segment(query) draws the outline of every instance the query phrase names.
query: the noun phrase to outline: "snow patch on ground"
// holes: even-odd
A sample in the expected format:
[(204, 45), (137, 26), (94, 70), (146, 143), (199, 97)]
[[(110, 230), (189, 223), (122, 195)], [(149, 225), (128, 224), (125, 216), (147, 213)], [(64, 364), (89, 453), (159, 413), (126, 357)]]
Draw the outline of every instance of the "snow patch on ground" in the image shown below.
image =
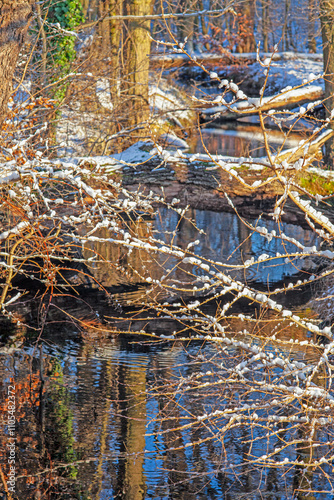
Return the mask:
[[(322, 78), (323, 68), (323, 63), (321, 58), (316, 59), (311, 57), (313, 54), (306, 54), (296, 60), (293, 54), (286, 53), (282, 59), (271, 63), (269, 70), (268, 82), (265, 90), (265, 94), (268, 95), (281, 91), (288, 86), (295, 87), (307, 82), (312, 82), (313, 85), (319, 85), (324, 89), (324, 82)], [(258, 61), (248, 66), (249, 75), (255, 82), (259, 82), (263, 78), (265, 70)]]
[[(96, 82), (96, 97), (98, 102), (107, 111), (104, 113), (92, 112), (81, 112), (75, 104), (71, 107), (65, 108), (57, 127), (57, 142), (60, 146), (58, 156), (66, 156), (71, 155), (82, 156), (91, 154), (88, 144), (94, 145), (98, 141), (108, 141), (108, 124), (112, 117), (113, 105), (110, 95), (109, 79), (101, 78)], [(286, 53), (280, 55), (280, 59), (272, 61), (269, 71), (268, 82), (265, 91), (264, 103), (270, 96), (285, 89), (285, 93), (280, 99), (288, 98), (292, 93), (305, 92), (305, 82), (310, 80), (310, 87), (323, 89), (324, 85), (321, 75), (323, 70), (321, 57), (317, 54), (294, 54)], [(179, 91), (162, 79), (157, 86), (156, 82), (150, 85), (149, 98), (155, 124), (163, 127), (164, 123), (171, 120), (181, 127), (184, 119), (190, 124), (193, 120), (192, 113), (189, 109), (189, 102)], [(258, 61), (248, 65), (246, 69), (248, 79), (252, 79), (262, 85), (265, 70)], [(175, 136), (174, 148), (185, 148), (187, 144), (180, 144), (183, 140)], [(246, 106), (248, 101), (241, 100), (232, 105), (239, 109)], [(248, 102), (255, 107), (259, 105), (259, 98), (250, 98)], [(171, 144), (170, 138), (162, 136), (162, 144), (164, 148), (167, 143)], [(227, 108), (218, 105), (217, 112)], [(304, 85), (300, 90), (292, 90), (297, 86)], [(212, 113), (212, 109), (206, 112)]]
[(157, 113), (167, 113), (167, 116), (171, 111), (174, 117), (178, 118), (180, 120), (187, 120), (191, 119), (191, 112), (187, 109), (187, 104), (180, 94), (178, 95), (177, 91), (166, 84), (166, 82), (162, 81), (159, 87), (155, 85), (151, 85), (149, 89), (149, 99), (150, 105), (153, 111)]
[[(101, 78), (97, 80), (95, 89), (97, 101), (106, 112), (90, 111), (80, 111), (80, 103), (75, 102), (68, 106), (63, 108), (62, 116), (57, 125), (58, 157), (73, 155), (82, 156), (90, 154), (90, 145), (107, 143), (110, 138), (108, 134), (111, 119), (115, 119), (111, 113), (115, 109), (110, 94), (110, 81), (106, 78)], [(149, 100), (152, 112), (152, 118), (156, 126), (164, 127), (166, 120), (173, 121), (181, 128), (183, 122), (192, 123), (193, 119), (192, 113), (189, 109), (189, 104), (179, 91), (173, 88), (162, 79), (158, 85), (151, 84), (149, 90)], [(188, 148), (187, 143), (170, 132), (162, 137), (163, 145), (167, 143), (178, 148)]]
[(118, 154), (114, 154), (110, 156), (110, 159), (114, 160), (115, 163), (125, 164), (142, 163), (147, 161), (156, 156), (150, 152), (153, 147), (153, 141), (142, 142), (144, 141), (139, 141), (128, 148), (124, 151)]
[(170, 132), (171, 133), (165, 133), (160, 135), (159, 138), (159, 143), (160, 143), (165, 146), (170, 146), (176, 148), (186, 149), (190, 148), (186, 141), (180, 138), (175, 134)]

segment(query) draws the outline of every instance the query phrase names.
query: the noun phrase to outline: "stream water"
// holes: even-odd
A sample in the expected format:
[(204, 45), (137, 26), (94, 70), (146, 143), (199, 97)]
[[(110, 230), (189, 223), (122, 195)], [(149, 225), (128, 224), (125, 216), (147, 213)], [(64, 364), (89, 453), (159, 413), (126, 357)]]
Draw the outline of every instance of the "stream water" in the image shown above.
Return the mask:
[[(248, 426), (239, 427), (224, 436), (218, 426), (194, 426), (189, 429), (181, 428), (199, 414), (224, 407), (228, 394), (221, 390), (183, 392), (176, 398), (168, 395), (168, 388), (183, 377), (212, 370), (212, 382), (219, 376), (216, 366), (228, 365), (232, 357), (242, 356), (241, 348), (231, 346), (227, 352), (213, 343), (152, 343), (127, 336), (113, 336), (108, 332), (87, 330), (79, 340), (77, 328), (69, 320), (63, 324), (56, 321), (42, 336), (38, 345), (33, 341), (26, 340), (23, 345), (2, 348), (0, 352), (0, 379), (1, 401), (8, 399), (8, 387), (15, 386), (16, 499), (48, 499), (136, 500), (153, 499), (157, 500), (254, 499), (292, 499), (294, 490), (308, 482), (321, 493), (311, 498), (329, 498), (323, 491), (328, 487), (326, 476), (306, 467), (310, 453), (306, 434), (292, 428), (285, 430), (285, 441), (298, 434), (295, 445), (284, 448), (279, 458), (288, 462), (301, 458), (306, 466), (280, 468), (255, 465), (249, 455), (249, 441), (253, 440), (252, 457), (259, 457), (269, 448), (277, 446), (278, 437)], [(139, 234), (153, 234), (168, 243), (172, 242), (182, 249), (197, 238), (196, 254), (225, 263), (239, 263), (263, 253), (273, 256), (284, 252), (281, 241), (275, 238), (270, 241), (245, 226), (237, 216), (189, 209), (182, 222), (176, 212), (161, 208), (153, 221), (141, 222)], [(234, 274), (239, 279), (272, 287), (310, 274), (311, 262), (298, 260), (291, 262), (279, 258), (274, 265), (264, 264)], [(152, 278), (159, 280), (167, 268), (175, 279), (179, 278), (173, 259), (158, 260), (134, 250), (131, 254), (118, 255), (111, 244), (97, 248), (100, 256), (120, 260), (129, 271), (128, 278), (131, 284), (144, 262), (150, 270)], [(281, 332), (281, 350), (301, 361), (316, 361), (319, 357), (318, 349), (283, 343), (292, 337), (302, 339), (305, 334), (291, 328)], [(91, 269), (92, 274), (107, 288), (123, 285), (121, 278), (105, 263)], [(315, 233), (289, 224), (282, 224), (279, 230), (309, 246), (316, 244)], [(129, 304), (147, 294), (147, 289), (140, 288), (134, 292), (117, 292), (119, 304)], [(1, 435), (0, 462), (5, 473), (8, 462), (8, 429), (2, 427)], [(317, 438), (324, 444), (313, 451), (320, 459), (328, 450), (332, 438), (324, 428)], [(225, 154), (239, 154), (238, 138), (230, 150), (220, 151), (220, 133), (214, 135), (212, 148)], [(301, 310), (310, 296), (306, 294), (288, 307)], [(157, 334), (166, 334), (165, 321), (157, 319), (153, 325)], [(265, 226), (269, 232), (278, 227), (272, 222), (259, 219), (252, 224)], [(94, 307), (106, 308), (96, 291)], [(241, 320), (235, 320), (235, 331), (245, 326)], [(266, 349), (275, 351), (276, 347), (268, 343)], [(232, 135), (226, 134), (223, 141), (231, 141)], [(287, 250), (293, 250), (293, 243), (286, 243)], [(322, 469), (330, 475), (329, 465)], [(0, 409), (5, 419), (5, 409), (3, 405)], [(1, 499), (9, 498), (4, 492)]]
[[(211, 367), (198, 362), (204, 356), (218, 363), (227, 358), (209, 343), (205, 345), (155, 347), (129, 343), (124, 338), (78, 342), (65, 327), (61, 333), (44, 340), (42, 352), (26, 346), (23, 350), (8, 353), (2, 352), (0, 358), (2, 390), (15, 383), (17, 400), (16, 419), (16, 464), (18, 472), (16, 491), (20, 499), (38, 498), (36, 492), (50, 492), (50, 498), (108, 499), (119, 498), (132, 500), (151, 499), (213, 499), (256, 498), (291, 499), (295, 487), (300, 483), (301, 469), (287, 467), (283, 476), (281, 469), (248, 465), (244, 463), (249, 450), (248, 441), (254, 437), (252, 428), (248, 427), (234, 431), (224, 439), (224, 450), (217, 428), (215, 436), (210, 437), (205, 429), (178, 430), (179, 426), (189, 421), (189, 416), (222, 406), (227, 395), (190, 393), (181, 397), (176, 404), (168, 403), (168, 396), (156, 395), (153, 389), (158, 384), (171, 384), (177, 378)], [(252, 456), (261, 456), (267, 447), (274, 447), (279, 443), (275, 435), (268, 441), (258, 430), (252, 451)], [(307, 448), (304, 444), (284, 449), (277, 459), (293, 461), (298, 455), (307, 462)], [(326, 481), (316, 473), (309, 472), (305, 466), (308, 478), (317, 489), (324, 488)], [(319, 459), (330, 448), (325, 444), (332, 438), (324, 430), (322, 438), (324, 446), (314, 452)], [(41, 357), (43, 357), (43, 391), (40, 390)], [(293, 355), (305, 360), (305, 353), (296, 351)], [(189, 442), (203, 439), (202, 443), (194, 447)], [(239, 355), (237, 348), (228, 355)], [(293, 433), (291, 429), (286, 433), (286, 439)], [(329, 498), (320, 494), (316, 498)]]
[[(190, 145), (195, 152), (206, 153), (206, 148), (212, 154), (218, 154), (235, 157), (244, 157), (251, 156), (255, 158), (266, 156), (262, 131), (258, 125), (236, 123), (232, 122), (227, 124), (214, 127), (208, 127), (203, 128), (201, 136), (195, 134)], [(270, 146), (272, 152), (275, 152), (281, 148), (285, 149), (297, 147), (301, 140), (305, 140), (305, 134), (293, 132), (288, 133), (288, 137), (284, 137), (281, 131), (277, 130), (268, 130), (267, 135)]]

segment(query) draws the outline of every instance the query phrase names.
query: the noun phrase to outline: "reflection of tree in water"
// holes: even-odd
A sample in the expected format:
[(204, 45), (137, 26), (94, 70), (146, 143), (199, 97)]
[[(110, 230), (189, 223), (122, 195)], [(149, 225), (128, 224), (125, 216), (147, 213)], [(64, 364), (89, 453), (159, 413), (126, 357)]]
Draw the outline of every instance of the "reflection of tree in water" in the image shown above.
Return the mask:
[(120, 414), (118, 417), (120, 427), (119, 442), (119, 446), (120, 456), (126, 456), (118, 461), (116, 485), (115, 484), (116, 497), (125, 500), (141, 500), (145, 498), (145, 480), (143, 467), (145, 444), (146, 418), (146, 397), (145, 393), (146, 385), (146, 367), (142, 367), (138, 370), (130, 367), (121, 366), (119, 375), (120, 377), (119, 391), (120, 403)]
[[(80, 345), (70, 345), (67, 356), (51, 355), (44, 349), (44, 388), (41, 394), (40, 353), (36, 351), (32, 366), (35, 383), (33, 399), (26, 398), (24, 421), (17, 427), (21, 447), (20, 469), (26, 468), (18, 490), (22, 498), (32, 499), (36, 491), (50, 491), (51, 498), (100, 499), (108, 491), (112, 498), (131, 500), (158, 499), (213, 500), (257, 497), (259, 493), (276, 498), (292, 498), (293, 493), (302, 495), (310, 480), (314, 489), (326, 489), (330, 470), (327, 464), (311, 465), (310, 431), (313, 425), (294, 423), (292, 417), (315, 416), (314, 401), (303, 400), (303, 406), (294, 398), (287, 402), (283, 391), (279, 396), (266, 391), (254, 391), (254, 384), (263, 377), (256, 368), (246, 381), (228, 376), (228, 370), (249, 359), (247, 351), (241, 345), (223, 350), (219, 343), (180, 344), (163, 348), (114, 339), (88, 341)], [(293, 333), (287, 329), (275, 344), (281, 355), (315, 363), (320, 359), (319, 348), (301, 348), (287, 340)], [(312, 460), (331, 455), (331, 427), (319, 426), (313, 436)], [(16, 360), (16, 381), (29, 377), (29, 357)], [(261, 337), (254, 338), (254, 347), (261, 342), (274, 352), (274, 346), (267, 343), (270, 336), (270, 323), (265, 323)], [(279, 375), (282, 383), (294, 381), (280, 369), (265, 375), (266, 382)], [(327, 380), (325, 370), (312, 379), (316, 386), (323, 387)], [(231, 329), (238, 332), (244, 326), (250, 331), (251, 325), (235, 320)], [(234, 343), (243, 339), (242, 333), (230, 335)], [(283, 421), (267, 423), (270, 415), (280, 417)], [(230, 422), (234, 411), (245, 418)], [(326, 404), (320, 399), (316, 403), (320, 410)], [(257, 420), (250, 405), (257, 405)], [(31, 435), (34, 441), (24, 441)], [(282, 464), (286, 457), (289, 463)]]
[[(67, 498), (70, 493), (71, 498), (83, 500), (85, 498), (80, 492), (80, 485), (76, 483), (77, 467), (71, 464), (78, 458), (75, 449), (75, 443), (72, 412), (70, 408), (70, 400), (68, 390), (64, 385), (63, 372), (60, 362), (56, 359), (52, 359), (45, 357), (43, 362), (40, 355), (31, 361), (30, 356), (14, 354), (15, 373), (12, 379), (16, 389), (16, 398), (17, 404), (15, 413), (16, 421), (15, 433), (16, 443), (16, 469), (17, 477), (15, 498), (33, 499), (46, 497), (53, 499)], [(5, 443), (7, 438), (2, 436)]]
[[(328, 485), (327, 466), (321, 467), (314, 465), (315, 454), (310, 461), (311, 450), (321, 449), (329, 453), (328, 444), (330, 440), (326, 430), (319, 429), (320, 434), (312, 434), (312, 443), (309, 436), (312, 432), (312, 417), (309, 424), (301, 425), (292, 423), (304, 418), (306, 399), (301, 408), (299, 401), (294, 398), (287, 404), (278, 405), (278, 410), (273, 407), (278, 404), (273, 399), (273, 395), (266, 391), (254, 392), (252, 376), (248, 382), (230, 384), (219, 372), (224, 365), (227, 369), (244, 358), (233, 350), (233, 354), (217, 356), (216, 362), (209, 362), (210, 355), (206, 366), (202, 365), (202, 375), (192, 367), (192, 377), (188, 376), (186, 369), (181, 365), (175, 368), (174, 377), (164, 375), (165, 385), (160, 384), (160, 411), (159, 418), (162, 423), (161, 431), (165, 433), (164, 438), (166, 461), (173, 474), (173, 481), (186, 476), (191, 485), (199, 487), (203, 478), (198, 476), (204, 474), (208, 485), (220, 481), (226, 494), (225, 498), (242, 498), (244, 494), (255, 495), (257, 491), (268, 494), (280, 493), (282, 498), (292, 498), (297, 483), (305, 488), (305, 478), (310, 479), (315, 476), (312, 471), (316, 470), (318, 481), (311, 482), (308, 486), (307, 493), (318, 487), (325, 490)], [(241, 408), (237, 412), (238, 418), (229, 422), (235, 408)], [(184, 463), (197, 464), (192, 470), (188, 469)], [(252, 405), (257, 407), (257, 416), (253, 417)], [(209, 380), (208, 384), (201, 388), (203, 381)], [(225, 416), (219, 416), (215, 412), (225, 412)], [(324, 383), (325, 377), (323, 372), (320, 377)], [(318, 414), (312, 409), (315, 419)], [(187, 461), (181, 460), (184, 453)], [(310, 410), (314, 403), (309, 401)], [(205, 372), (211, 366), (211, 372)], [(304, 455), (301, 461), (301, 449)], [(282, 465), (286, 459), (287, 466)], [(278, 470), (275, 462), (280, 464)], [(318, 380), (313, 380), (318, 386)], [(268, 372), (268, 384), (270, 379)]]
[[(161, 466), (166, 472), (160, 479), (156, 493), (160, 497), (162, 498), (168, 495), (172, 498), (188, 499), (192, 500), (196, 498), (197, 486), (192, 480), (192, 476), (200, 470), (200, 463), (194, 460), (195, 456), (191, 456), (194, 450), (190, 450), (186, 453), (185, 446), (186, 442), (184, 434), (177, 429), (178, 425), (182, 420), (182, 402), (179, 406), (174, 398), (170, 400), (162, 394), (156, 401), (158, 408), (158, 417), (154, 425), (154, 431), (158, 434), (155, 438), (155, 445), (161, 454)], [(169, 380), (173, 374), (169, 367), (164, 366), (159, 363), (159, 360), (154, 360), (154, 370), (159, 376), (159, 380)], [(176, 430), (170, 430), (172, 426)]]
[[(49, 443), (48, 449), (43, 451), (53, 456), (54, 460), (62, 460), (68, 463), (73, 462), (76, 458), (76, 454), (74, 450), (73, 421), (72, 411), (70, 409), (70, 398), (68, 390), (64, 384), (63, 370), (59, 361), (54, 359), (50, 360), (48, 369), (50, 378), (54, 380), (50, 385), (50, 390), (45, 399), (45, 441)], [(73, 468), (70, 474), (76, 476), (76, 472)]]

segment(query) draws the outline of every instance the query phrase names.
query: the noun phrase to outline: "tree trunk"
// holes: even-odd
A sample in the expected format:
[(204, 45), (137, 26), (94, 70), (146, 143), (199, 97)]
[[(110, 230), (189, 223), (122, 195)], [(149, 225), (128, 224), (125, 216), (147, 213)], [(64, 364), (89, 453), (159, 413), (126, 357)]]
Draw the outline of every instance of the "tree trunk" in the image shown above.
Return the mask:
[[(125, 93), (127, 97), (127, 114), (129, 126), (137, 125), (147, 120), (149, 116), (148, 89), (149, 71), (149, 58), (151, 42), (150, 35), (150, 21), (145, 19), (141, 20), (137, 18), (127, 20), (127, 35), (128, 37), (126, 55), (126, 71), (124, 76), (126, 89)], [(145, 16), (151, 14), (152, 0), (128, 0), (127, 9), (127, 14), (133, 16)]]
[[(123, 45), (122, 34), (122, 24), (120, 20), (114, 20), (110, 19), (109, 24), (110, 40), (111, 46), (110, 55), (111, 59), (110, 64), (110, 85), (111, 99), (115, 107), (117, 106), (119, 98), (120, 90), (119, 86), (121, 62), (120, 58), (121, 52), (121, 45)], [(110, 11), (109, 13), (110, 17), (123, 14), (123, 0), (110, 0)]]
[(47, 38), (44, 25), (45, 19), (43, 19), (42, 11), (39, 2), (36, 2), (35, 6), (37, 17), (37, 24), (40, 32), (40, 36), (42, 40), (41, 63), (41, 84), (42, 88), (47, 86)]
[(235, 9), (237, 13), (238, 35), (239, 40), (236, 49), (238, 53), (245, 53), (254, 52), (256, 49), (256, 43), (254, 33), (254, 15), (255, 17), (254, 0), (247, 0), (244, 4)]
[[(194, 53), (194, 17), (185, 17), (177, 23), (178, 41), (182, 43), (187, 39), (186, 48), (187, 52)], [(193, 4), (192, 0), (181, 0), (178, 4), (177, 12), (182, 13), (188, 13), (194, 11)]]
[(269, 13), (268, 0), (261, 0), (262, 14), (262, 26), (263, 44), (263, 48), (264, 52), (268, 52), (269, 50), (268, 39), (269, 25), (268, 27)]
[(99, 25), (99, 37), (101, 54), (103, 58), (107, 58), (109, 54), (110, 44), (108, 24), (108, 20), (104, 19), (109, 15), (109, 0), (100, 0), (99, 5), (99, 18), (103, 18)]
[(83, 12), (84, 16), (87, 21), (88, 17), (89, 2), (90, 4), (89, 0), (82, 0)]
[(0, 125), (3, 121), (8, 111), (7, 105), (12, 89), (12, 80), (18, 57), (21, 47), (22, 47), (32, 13), (31, 0), (0, 0)]
[[(320, 0), (320, 17), (323, 46), (323, 58), (325, 78), (325, 99), (324, 103), (326, 110), (326, 115), (330, 120), (329, 124), (330, 128), (334, 129), (334, 120), (332, 116), (332, 110), (334, 110), (334, 28), (334, 0)], [(332, 138), (326, 142), (324, 158), (325, 165), (332, 170), (334, 169), (334, 139)]]
[[(209, 31), (208, 26), (209, 22), (209, 20), (207, 24), (205, 21), (205, 16), (203, 15), (199, 16), (197, 17), (199, 17), (198, 22), (198, 33), (199, 31), (199, 26), (201, 26), (201, 30), (203, 37), (206, 37), (208, 35)], [(204, 9), (204, 5), (203, 0), (200, 0), (200, 2), (199, 7), (202, 12)], [(204, 42), (204, 48), (205, 46), (206, 50), (210, 50), (210, 45), (207, 41), (205, 44)]]
[(316, 53), (316, 34), (315, 29), (316, 7), (316, 0), (308, 0), (308, 40), (307, 44), (309, 52), (312, 53)]

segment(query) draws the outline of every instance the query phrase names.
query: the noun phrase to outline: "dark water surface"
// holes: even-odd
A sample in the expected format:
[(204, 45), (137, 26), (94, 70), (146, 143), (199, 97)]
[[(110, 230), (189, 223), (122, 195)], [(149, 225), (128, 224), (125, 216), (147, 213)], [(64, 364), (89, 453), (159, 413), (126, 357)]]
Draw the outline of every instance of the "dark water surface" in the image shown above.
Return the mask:
[[(100, 340), (87, 338), (82, 343), (69, 338), (69, 330), (64, 328), (41, 343), (42, 350), (27, 346), (23, 349), (10, 352), (2, 351), (0, 355), (1, 391), (5, 394), (9, 385), (16, 384), (16, 433), (17, 499), (40, 498), (36, 492), (44, 492), (44, 498), (107, 499), (215, 499), (254, 498), (291, 499), (295, 488), (304, 480), (321, 490), (328, 486), (325, 477), (306, 468), (310, 451), (307, 445), (307, 434), (290, 427), (284, 432), (284, 441), (297, 437), (300, 444), (284, 448), (275, 460), (303, 458), (306, 465), (300, 468), (287, 466), (284, 470), (252, 464), (251, 458), (261, 456), (282, 444), (276, 435), (267, 438), (265, 430), (243, 427), (222, 435), (217, 421), (211, 430), (205, 426), (194, 425), (189, 429), (179, 428), (209, 411), (226, 407), (226, 398), (238, 399), (237, 391), (233, 396), (228, 391), (206, 390), (191, 391), (171, 398), (167, 388), (179, 378), (208, 372), (222, 363), (228, 365), (230, 357), (241, 355), (237, 347), (224, 354), (214, 343), (185, 344), (153, 346), (123, 338)], [(319, 459), (327, 453), (332, 436), (325, 431), (318, 430), (323, 446), (313, 451)], [(292, 353), (295, 359), (315, 361), (318, 352), (294, 349)], [(249, 442), (253, 438), (252, 457), (249, 455)], [(3, 460), (9, 451), (2, 447)], [(155, 390), (160, 385), (166, 386), (164, 391)], [(319, 493), (315, 498), (329, 498)], [(218, 374), (210, 377), (212, 381), (218, 378)]]
[[(243, 395), (224, 386), (213, 384), (219, 380), (222, 366), (228, 367), (232, 359), (243, 356), (242, 349), (233, 344), (226, 350), (213, 341), (152, 343), (150, 339), (127, 336), (113, 336), (101, 328), (86, 330), (79, 341), (77, 328), (69, 322), (65, 324), (56, 323), (43, 334), (38, 345), (26, 341), (22, 347), (2, 348), (0, 352), (1, 401), (8, 401), (8, 386), (15, 386), (16, 410), (15, 438), (17, 479), (15, 499), (60, 499), (185, 500), (328, 498), (328, 485), (333, 474), (328, 464), (315, 471), (307, 466), (311, 454), (306, 428), (289, 426), (280, 430), (280, 434), (267, 436), (266, 427), (239, 426), (223, 432), (226, 421), (217, 419), (207, 425), (200, 425), (201, 416), (237, 403)], [(195, 247), (196, 254), (225, 263), (237, 264), (262, 253), (272, 256), (295, 249), (293, 243), (287, 243), (284, 249), (280, 240), (274, 237), (269, 241), (244, 225), (236, 215), (190, 210), (186, 213), (187, 220), (181, 220), (177, 213), (163, 208), (157, 213), (155, 221), (141, 222), (138, 230), (141, 236), (153, 234), (168, 244), (172, 242), (185, 250), (190, 241), (199, 240)], [(282, 257), (274, 265), (262, 264), (234, 274), (238, 279), (270, 286), (294, 279), (303, 269), (308, 277), (310, 261), (286, 262)], [(119, 255), (111, 244), (102, 244), (97, 250), (102, 257), (122, 261), (122, 265), (129, 270), (129, 282), (134, 279), (144, 261), (154, 279), (159, 279), (168, 269), (176, 279), (179, 275), (173, 259), (151, 258), (135, 250), (130, 254)], [(306, 363), (316, 363), (320, 356), (318, 348), (303, 348), (289, 338), (305, 339), (305, 333), (291, 329), (281, 331), (281, 344), (266, 343), (266, 349), (276, 355), (280, 352)], [(284, 223), (279, 228), (272, 222), (257, 220), (252, 224), (265, 226), (269, 232), (279, 230), (310, 247), (317, 243), (314, 233)], [(92, 274), (108, 288), (123, 282), (107, 263), (91, 268)], [(311, 452), (320, 459), (330, 450), (333, 437), (325, 427), (317, 431), (319, 446)], [(283, 449), (273, 460), (286, 460), (286, 467), (259, 465), (254, 459), (274, 450), (277, 446)], [(1, 431), (1, 468), (7, 473), (9, 429), (4, 424)], [(135, 293), (118, 293), (120, 303), (129, 303), (148, 292), (142, 290)], [(191, 378), (198, 375), (211, 383), (209, 387), (191, 389)], [(293, 495), (296, 489), (306, 489), (310, 485), (320, 492), (313, 496)], [(153, 326), (158, 335), (166, 334), (165, 322), (157, 318)], [(177, 393), (177, 383), (189, 377), (190, 389)], [(236, 319), (232, 335), (248, 326), (242, 319)], [(290, 466), (298, 458), (304, 465)], [(0, 409), (5, 420), (6, 410), (4, 404)], [(302, 310), (303, 300), (294, 306)], [(256, 398), (256, 394), (249, 394), (249, 402)]]
[[(266, 157), (266, 152), (264, 142), (263, 132), (258, 124), (237, 123), (234, 122), (212, 127), (208, 126), (203, 128), (201, 134), (194, 136), (191, 143), (191, 147), (194, 152), (205, 153), (209, 150), (211, 154), (217, 154), (235, 157), (245, 157), (252, 156), (253, 158)], [(306, 136), (305, 133), (291, 132), (287, 135), (278, 130), (273, 130), (267, 129), (267, 138), (272, 153), (286, 149), (297, 147), (301, 140), (305, 140)]]
[[(317, 237), (314, 232), (291, 224), (283, 223), (278, 224), (271, 221), (261, 219), (248, 221), (253, 225), (248, 227), (233, 213), (221, 213), (192, 209), (188, 209), (182, 218), (176, 211), (163, 207), (158, 209), (154, 220), (142, 221), (128, 224), (127, 229), (140, 235), (143, 241), (149, 241), (149, 237), (154, 237), (168, 247), (172, 244), (185, 251), (190, 242), (196, 242), (192, 249), (195, 254), (232, 267), (228, 271), (233, 277), (245, 282), (259, 282), (267, 286), (274, 286), (305, 271), (304, 279), (312, 272), (312, 264), (309, 259), (294, 258), (290, 260), (276, 256), (298, 251), (298, 247), (291, 241), (282, 241), (279, 235), (284, 233), (288, 238), (298, 240), (307, 247), (311, 247), (317, 243)], [(143, 266), (148, 271), (151, 279), (160, 281), (162, 277), (167, 275), (171, 282), (183, 280), (190, 287), (196, 277), (204, 276), (205, 272), (193, 265), (180, 266), (179, 261), (173, 255), (157, 254), (144, 250), (132, 249), (130, 253), (107, 241), (112, 234), (103, 228), (98, 235), (106, 240), (91, 247), (102, 257), (98, 264), (93, 264), (90, 270), (95, 280), (111, 290), (118, 285), (140, 284), (140, 277)], [(131, 303), (136, 299), (152, 298), (156, 288), (147, 289), (147, 283), (141, 282), (143, 286), (134, 291), (117, 293), (117, 298), (122, 304)], [(240, 265), (251, 259), (264, 254), (277, 259), (250, 266), (246, 269), (234, 269), (235, 265)], [(124, 275), (107, 262), (120, 262), (127, 271), (127, 278), (124, 282)], [(263, 227), (274, 236), (268, 238), (264, 237), (255, 230)], [(92, 252), (86, 251), (86, 259), (91, 256)], [(166, 297), (161, 291), (160, 298)]]

